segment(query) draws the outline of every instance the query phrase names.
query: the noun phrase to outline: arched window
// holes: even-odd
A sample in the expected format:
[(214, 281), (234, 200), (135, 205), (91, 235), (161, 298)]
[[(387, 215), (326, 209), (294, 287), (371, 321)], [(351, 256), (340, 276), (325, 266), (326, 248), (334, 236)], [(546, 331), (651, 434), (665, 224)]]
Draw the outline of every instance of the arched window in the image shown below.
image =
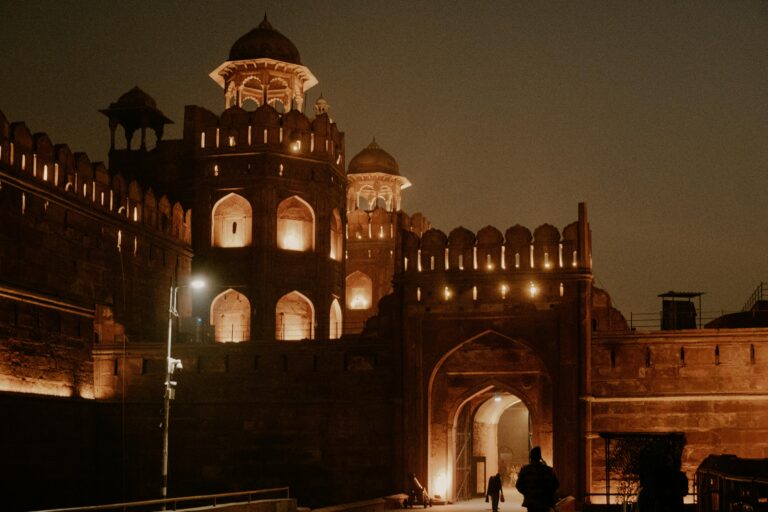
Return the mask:
[(342, 250), (342, 221), (338, 209), (334, 209), (330, 221), (330, 258), (338, 261), (341, 260)]
[(310, 205), (296, 195), (286, 199), (279, 204), (277, 210), (277, 246), (282, 249), (298, 251), (314, 251), (314, 213)]
[(250, 340), (250, 322), (251, 310), (249, 301), (244, 295), (232, 289), (228, 289), (216, 297), (211, 304), (211, 323), (214, 327), (215, 339), (216, 342), (241, 342)]
[(364, 273), (359, 271), (355, 271), (346, 277), (346, 286), (347, 308), (355, 310), (362, 310), (369, 309), (372, 305), (372, 279)]
[(305, 296), (297, 291), (293, 291), (285, 295), (277, 302), (276, 309), (276, 339), (283, 340), (291, 340), (314, 339), (314, 308), (310, 300)]
[(232, 193), (220, 199), (214, 206), (212, 210), (212, 237), (211, 242), (213, 247), (244, 247), (251, 244), (252, 233), (252, 211), (250, 203), (242, 196)]
[(341, 308), (337, 299), (334, 299), (331, 305), (329, 318), (330, 322), (329, 331), (329, 339), (339, 339), (342, 334), (342, 312)]

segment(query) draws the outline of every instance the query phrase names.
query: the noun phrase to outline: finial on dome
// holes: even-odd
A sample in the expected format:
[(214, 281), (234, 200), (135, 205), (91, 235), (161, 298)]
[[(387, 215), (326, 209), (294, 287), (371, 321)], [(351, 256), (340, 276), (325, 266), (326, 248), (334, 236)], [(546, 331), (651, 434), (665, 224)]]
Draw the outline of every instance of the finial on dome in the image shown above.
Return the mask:
[(326, 114), (329, 112), (331, 106), (325, 99), (321, 93), (319, 97), (316, 101), (314, 105), (314, 109), (315, 115)]
[(374, 136), (371, 143), (368, 146), (368, 148), (375, 149), (380, 149), (380, 146), (378, 145)]
[(267, 15), (266, 10), (262, 21), (258, 26), (258, 28), (265, 29), (274, 30), (272, 26), (269, 22), (267, 18)]

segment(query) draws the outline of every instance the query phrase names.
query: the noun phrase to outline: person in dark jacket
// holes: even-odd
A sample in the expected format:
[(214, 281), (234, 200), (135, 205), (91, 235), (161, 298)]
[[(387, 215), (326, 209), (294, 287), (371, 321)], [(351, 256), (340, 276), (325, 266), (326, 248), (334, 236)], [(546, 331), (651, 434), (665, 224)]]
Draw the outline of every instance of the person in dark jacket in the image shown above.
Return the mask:
[(486, 502), (488, 502), (490, 496), (493, 512), (498, 512), (499, 500), (504, 501), (502, 486), (502, 482), (500, 474), (498, 473), (495, 475), (490, 477), (489, 480), (486, 493)]
[(524, 497), (523, 506), (527, 508), (529, 512), (547, 512), (556, 504), (555, 492), (559, 486), (559, 482), (552, 468), (546, 465), (541, 456), (541, 451), (539, 447), (534, 447), (530, 452), (529, 457), (530, 463), (522, 468), (518, 476), (516, 487)]

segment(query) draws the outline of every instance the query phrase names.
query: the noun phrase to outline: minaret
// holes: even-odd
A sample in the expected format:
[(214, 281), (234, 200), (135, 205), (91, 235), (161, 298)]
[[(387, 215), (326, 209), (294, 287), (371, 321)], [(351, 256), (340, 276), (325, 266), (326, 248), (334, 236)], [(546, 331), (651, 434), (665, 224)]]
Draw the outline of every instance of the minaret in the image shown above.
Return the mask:
[(302, 112), (304, 93), (318, 81), (302, 63), (294, 43), (273, 28), (265, 18), (258, 26), (235, 41), (225, 62), (209, 75), (223, 87), (227, 109), (219, 116), (199, 107), (186, 107), (185, 140), (192, 153), (195, 181), (192, 227), (195, 258), (192, 271), (207, 276), (213, 284), (200, 297), (196, 310), (198, 317), (208, 319), (208, 336), (214, 342), (289, 341), (341, 338), (343, 325), (344, 283), (344, 231), (346, 188), (343, 135), (327, 114), (327, 101), (318, 101), (318, 114), (311, 120)]
[(411, 185), (408, 179), (400, 175), (398, 162), (377, 144), (375, 138), (369, 145), (351, 159), (347, 174), (348, 183), (347, 192), (347, 272), (345, 280), (347, 313), (345, 317), (345, 332), (354, 333), (362, 331), (366, 320), (377, 314), (377, 306), (380, 299), (392, 291), (392, 280), (394, 273), (394, 262), (400, 227), (401, 191)]
[(238, 39), (231, 48), (228, 60), (210, 73), (210, 77), (224, 89), (226, 109), (235, 106), (242, 107), (246, 101), (252, 101), (258, 106), (268, 104), (276, 108), (281, 104), (284, 111), (295, 109), (302, 112), (305, 92), (319, 82), (309, 69), (302, 65), (298, 50), (289, 39), (272, 27), (265, 14), (263, 21), (255, 28)]

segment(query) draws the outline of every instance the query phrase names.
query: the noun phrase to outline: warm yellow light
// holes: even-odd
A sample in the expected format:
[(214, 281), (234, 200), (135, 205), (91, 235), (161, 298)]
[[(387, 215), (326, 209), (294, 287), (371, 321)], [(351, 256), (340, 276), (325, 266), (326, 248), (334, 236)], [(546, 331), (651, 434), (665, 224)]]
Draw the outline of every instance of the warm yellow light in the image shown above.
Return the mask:
[(493, 263), (488, 263), (486, 266), (487, 270), (491, 271), (492, 269), (493, 271), (494, 267)]
[(194, 289), (200, 289), (205, 288), (206, 284), (205, 280), (201, 278), (196, 278), (191, 281), (190, 282), (190, 287)]
[(291, 148), (293, 152), (297, 152), (300, 151), (301, 147), (301, 142), (300, 140), (296, 140), (292, 145)]
[(531, 297), (536, 297), (538, 293), (538, 288), (535, 283), (531, 282), (529, 286), (529, 293)]
[(502, 296), (502, 298), (506, 298), (506, 296), (509, 290), (509, 286), (506, 284), (502, 284), (500, 288)]
[(550, 262), (546, 261), (548, 262), (545, 262), (544, 266), (546, 269), (550, 269), (551, 267), (551, 266)]
[(355, 295), (350, 302), (351, 309), (368, 309), (368, 302), (364, 296), (360, 295)]
[(445, 472), (441, 472), (436, 476), (434, 487), (434, 491), (436, 495), (441, 497), (445, 497), (449, 486), (449, 480)]
[(40, 395), (70, 397), (73, 395), (73, 388), (71, 383), (61, 381), (29, 380), (14, 378), (9, 376), (5, 376), (0, 379), (0, 391)]
[(293, 250), (302, 250), (302, 243), (300, 239), (296, 234), (292, 233), (286, 233), (283, 237), (283, 245), (282, 243), (284, 249)]
[(446, 286), (444, 289), (444, 296), (445, 300), (449, 300), (451, 298), (452, 294), (451, 290)]

